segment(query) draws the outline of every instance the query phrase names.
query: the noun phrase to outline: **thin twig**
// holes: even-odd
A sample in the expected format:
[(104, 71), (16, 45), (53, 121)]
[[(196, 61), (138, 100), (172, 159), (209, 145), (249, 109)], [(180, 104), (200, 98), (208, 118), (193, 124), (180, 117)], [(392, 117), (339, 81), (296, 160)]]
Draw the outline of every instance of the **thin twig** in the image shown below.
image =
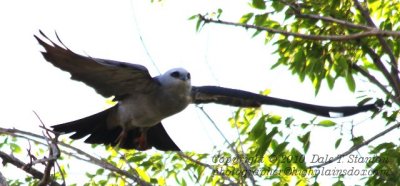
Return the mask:
[(61, 185), (65, 186), (66, 184), (66, 182), (64, 172), (61, 168), (57, 161), (55, 163), (57, 167), (57, 168), (59, 171), (63, 181), (63, 184)]
[(320, 164), (311, 166), (308, 168), (319, 168), (326, 165), (330, 164), (348, 155), (364, 146), (368, 145), (370, 143), (380, 137), (383, 136), (393, 130), (400, 127), (400, 123), (397, 123), (391, 127), (379, 133), (367, 140), (360, 144), (356, 145), (352, 147), (348, 150), (334, 158), (330, 160)]
[[(58, 141), (58, 135), (56, 135), (53, 139), (50, 135), (48, 131), (45, 133), (43, 133), (44, 138), (45, 138), (49, 148), (49, 158), (44, 158), (42, 159), (47, 161), (44, 172), (44, 176), (40, 181), (38, 184), (40, 186), (46, 186), (49, 182), (51, 180), (50, 176), (52, 168), (53, 168), (56, 161), (60, 156), (60, 152), (58, 146), (57, 147)], [(45, 127), (44, 124), (43, 127)]]
[(387, 80), (393, 89), (394, 89), (395, 85), (396, 87), (395, 81), (392, 77), (390, 73), (387, 68), (386, 68), (381, 60), (379, 55), (371, 48), (364, 43), (359, 42), (361, 43), (360, 44), (365, 51), (371, 58), (372, 60), (375, 65), (384, 76)]
[(313, 14), (303, 14), (299, 12), (295, 14), (297, 17), (304, 18), (320, 20), (327, 22), (335, 23), (341, 25), (351, 28), (357, 29), (368, 30), (372, 30), (375, 28), (363, 25), (356, 24), (346, 21), (338, 19), (331, 17), (322, 16)]
[[(204, 107), (197, 106), (203, 113), (213, 125), (224, 139), (227, 144), (228, 142), (228, 146), (235, 155), (236, 157), (240, 157), (239, 152), (233, 148), (233, 147), (229, 142), (228, 140), (222, 132), (218, 127), (214, 121), (203, 108)], [(250, 169), (249, 165), (244, 162), (243, 162), (241, 158), (238, 158), (239, 160), (240, 165), (244, 168), (249, 178), (253, 185), (256, 185), (256, 182), (253, 175), (252, 171), (250, 171)]]
[(347, 41), (352, 40), (359, 39), (372, 36), (396, 37), (400, 37), (400, 32), (396, 31), (390, 31), (375, 29), (365, 31), (353, 34), (343, 35), (318, 35), (308, 34), (296, 33), (278, 29), (262, 26), (238, 23), (208, 18), (202, 15), (198, 15), (200, 19), (206, 23), (214, 23), (235, 26), (243, 27), (247, 29), (250, 28), (255, 29), (259, 31), (266, 31), (273, 34), (280, 34), (286, 36), (290, 36), (298, 38), (306, 39), (311, 40), (316, 40), (320, 41), (324, 40), (339, 41)]
[(355, 64), (352, 64), (352, 68), (361, 74), (365, 77), (371, 82), (377, 86), (394, 102), (398, 105), (400, 105), (400, 101), (395, 97), (386, 89), (384, 85), (379, 82), (375, 77), (359, 66)]
[(137, 177), (139, 177), (139, 175), (135, 168), (132, 166), (131, 165), (126, 158), (124, 154), (123, 154), (118, 151), (117, 152), (120, 156), (121, 159), (125, 161), (131, 172)]
[(223, 178), (223, 179), (228, 181), (230, 182), (229, 185), (239, 185), (236, 183), (228, 177), (220, 172), (210, 165), (194, 159), (191, 157), (187, 155), (182, 152), (178, 152), (178, 154), (181, 158), (189, 160), (194, 163), (201, 166), (205, 167), (211, 170), (212, 170), (212, 172), (217, 174)]
[(79, 158), (80, 160), (84, 160), (88, 162), (99, 166), (110, 171), (115, 172), (119, 174), (127, 177), (133, 180), (140, 185), (147, 186), (145, 185), (150, 185), (150, 183), (146, 182), (136, 175), (134, 175), (130, 173), (127, 171), (120, 169), (117, 167), (105, 161), (103, 161), (87, 153), (82, 150), (72, 146), (65, 143), (60, 143), (60, 145), (72, 150), (78, 153), (79, 154), (84, 156), (88, 158), (88, 160), (82, 159), (84, 158)]
[(132, 11), (132, 16), (134, 20), (136, 30), (140, 40), (142, 46), (148, 58), (152, 64), (155, 69), (157, 70), (158, 74), (161, 74), (161, 72), (152, 56), (149, 51), (149, 50), (146, 45), (141, 32), (140, 28), (135, 11), (134, 4), (132, 3), (136, 2), (132, 0), (131, 2), (130, 0), (130, 7)]
[[(42, 125), (40, 127), (44, 129), (43, 135), (42, 135), (46, 142), (49, 149), (49, 157), (36, 160), (26, 165), (28, 166), (32, 166), (36, 164), (37, 163), (41, 163), (45, 165), (45, 169), (44, 170), (42, 179), (39, 181), (38, 185), (40, 186), (44, 186), (48, 185), (51, 180), (51, 171), (53, 168), (56, 161), (60, 156), (60, 151), (57, 145), (58, 143), (58, 137), (57, 133), (53, 138), (50, 134), (50, 130), (45, 125), (43, 121), (38, 114), (34, 111), (33, 111), (36, 116)], [(33, 157), (34, 156), (30, 154), (30, 147), (27, 154), (31, 157)]]
[(334, 17), (322, 16), (315, 14), (305, 14), (301, 12), (301, 7), (297, 4), (294, 2), (288, 2), (284, 0), (281, 0), (279, 1), (287, 5), (293, 10), (295, 15), (300, 18), (305, 18), (310, 19), (319, 20), (330, 23), (335, 23), (349, 28), (365, 30), (370, 30), (375, 28), (370, 26), (357, 24), (347, 21), (335, 18)]

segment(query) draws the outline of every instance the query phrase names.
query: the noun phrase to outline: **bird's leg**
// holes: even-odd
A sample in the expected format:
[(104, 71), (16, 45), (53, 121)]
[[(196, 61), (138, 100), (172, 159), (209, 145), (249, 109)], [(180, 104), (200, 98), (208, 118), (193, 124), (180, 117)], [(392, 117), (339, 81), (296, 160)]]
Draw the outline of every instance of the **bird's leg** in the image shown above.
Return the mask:
[(141, 150), (145, 150), (150, 148), (147, 143), (147, 134), (148, 128), (144, 127), (142, 128), (140, 128), (140, 132), (141, 132), (140, 136), (134, 140), (135, 144), (138, 144), (138, 149)]
[(127, 137), (127, 129), (126, 131), (124, 127), (123, 126), (122, 130), (119, 135), (116, 139), (115, 142), (120, 145), (124, 144), (125, 141)]

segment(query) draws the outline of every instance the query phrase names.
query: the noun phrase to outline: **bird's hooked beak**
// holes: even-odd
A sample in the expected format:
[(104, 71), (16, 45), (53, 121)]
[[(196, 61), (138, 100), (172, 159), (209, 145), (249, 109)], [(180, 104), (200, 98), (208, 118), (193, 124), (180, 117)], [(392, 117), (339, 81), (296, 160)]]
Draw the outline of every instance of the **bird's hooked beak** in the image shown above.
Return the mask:
[(184, 81), (187, 81), (191, 79), (191, 77), (190, 73), (186, 73), (188, 74), (181, 74), (180, 78), (178, 78)]

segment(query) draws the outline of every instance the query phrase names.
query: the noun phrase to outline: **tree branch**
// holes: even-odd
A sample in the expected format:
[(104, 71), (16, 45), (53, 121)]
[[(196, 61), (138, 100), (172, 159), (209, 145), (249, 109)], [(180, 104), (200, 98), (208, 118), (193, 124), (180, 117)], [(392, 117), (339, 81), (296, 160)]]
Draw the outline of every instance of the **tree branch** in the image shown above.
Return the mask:
[(338, 19), (331, 17), (327, 17), (314, 14), (303, 14), (300, 12), (296, 12), (295, 16), (302, 18), (314, 19), (337, 24), (348, 27), (349, 28), (365, 30), (372, 30), (375, 28), (367, 26), (363, 25), (356, 24), (346, 21)]
[[(48, 185), (51, 180), (51, 171), (53, 168), (56, 161), (60, 156), (60, 152), (58, 146), (57, 147), (58, 141), (58, 135), (56, 134), (53, 138), (50, 134), (52, 131), (47, 128), (39, 116), (35, 111), (33, 111), (36, 116), (41, 123), (41, 128), (45, 129), (44, 130), (42, 137), (46, 140), (48, 148), (49, 148), (49, 157), (47, 158), (43, 158), (30, 163), (26, 166), (32, 166), (38, 163), (42, 163), (45, 165), (44, 174), (41, 180), (39, 181), (38, 186), (44, 186)], [(30, 150), (29, 148), (28, 153), (29, 157), (34, 157), (31, 153), (30, 155)]]
[[(124, 170), (120, 169), (109, 163), (101, 160), (91, 155), (80, 149), (74, 147), (70, 145), (63, 142), (58, 142), (58, 146), (59, 145), (66, 148), (76, 152), (78, 154), (87, 158), (87, 159), (78, 156), (70, 152), (63, 150), (62, 149), (62, 153), (67, 154), (77, 159), (99, 166), (112, 172), (115, 172), (121, 175), (131, 179), (133, 180), (140, 185), (144, 185), (145, 186), (150, 185), (149, 183), (141, 179), (138, 175), (134, 175)], [(45, 140), (46, 139), (42, 136), (29, 132), (16, 129), (12, 129), (2, 128), (0, 126), (0, 134), (3, 133), (5, 134), (23, 138), (38, 143), (45, 145), (45, 144), (36, 140), (26, 137), (27, 136), (29, 136), (43, 140)], [(26, 135), (26, 136), (21, 136), (17, 134), (21, 134)]]
[[(18, 168), (23, 170), (29, 174), (33, 176), (33, 178), (40, 179), (44, 178), (44, 174), (36, 169), (33, 168), (29, 166), (20, 160), (16, 158), (1, 151), (0, 152), (0, 158), (3, 159), (3, 164), (5, 164), (10, 163)], [(50, 183), (50, 185), (55, 186), (61, 186), (61, 185), (53, 180), (51, 180)]]
[(324, 21), (330, 23), (335, 23), (349, 28), (365, 30), (371, 30), (375, 28), (365, 25), (355, 24), (351, 22), (331, 17), (322, 16), (315, 14), (303, 14), (301, 11), (301, 6), (300, 6), (294, 2), (288, 2), (284, 0), (279, 0), (283, 3), (289, 6), (293, 11), (296, 16), (296, 17), (303, 18), (319, 20)]
[[(393, 55), (393, 51), (388, 44), (385, 39), (382, 35), (376, 35), (383, 49), (388, 55), (390, 59), (391, 69), (391, 75), (395, 85), (393, 88), (395, 92), (396, 97), (400, 96), (400, 80), (398, 74), (399, 70), (398, 69), (397, 60), (394, 54)], [(368, 9), (363, 7), (358, 0), (353, 0), (353, 2), (356, 8), (360, 11), (362, 16), (363, 16), (367, 23), (369, 25), (377, 29), (377, 27), (370, 16)]]
[(136, 174), (131, 174), (130, 172), (123, 170), (105, 161), (99, 159), (81, 150), (70, 145), (64, 143), (60, 143), (60, 145), (70, 149), (81, 155), (82, 155), (88, 158), (88, 159), (83, 158), (74, 154), (70, 152), (62, 151), (63, 153), (71, 156), (79, 160), (81, 160), (89, 163), (94, 164), (105, 169), (109, 170), (109, 171), (118, 173), (118, 174), (126, 177), (134, 181), (139, 185), (143, 186), (147, 186), (151, 185), (151, 184), (143, 180), (138, 176), (136, 172), (134, 173)]
[(359, 72), (371, 82), (377, 86), (394, 102), (398, 105), (400, 105), (400, 101), (395, 97), (386, 89), (384, 85), (379, 82), (376, 78), (365, 70), (363, 69), (359, 66), (355, 64), (352, 64), (352, 68), (358, 72)]
[(348, 155), (364, 146), (368, 145), (370, 143), (380, 137), (381, 137), (386, 134), (395, 129), (400, 127), (400, 123), (397, 123), (391, 127), (379, 133), (367, 140), (360, 144), (356, 145), (352, 147), (348, 150), (334, 158), (330, 160), (320, 164), (311, 166), (308, 168), (319, 168), (326, 165), (330, 164)]
[(0, 173), (0, 185), (3, 186), (8, 186), (6, 178), (5, 178), (1, 172)]
[(285, 31), (283, 30), (266, 27), (247, 24), (237, 23), (227, 21), (219, 20), (215, 20), (210, 18), (206, 18), (206, 17), (202, 15), (198, 15), (199, 19), (205, 23), (214, 23), (235, 26), (243, 27), (247, 29), (250, 28), (255, 29), (261, 31), (265, 31), (274, 34), (280, 34), (286, 36), (291, 36), (297, 38), (320, 41), (324, 40), (339, 41), (345, 41), (359, 39), (372, 36), (393, 37), (400, 37), (400, 32), (394, 31), (388, 31), (376, 29), (377, 28), (370, 30), (361, 32), (353, 34), (345, 35), (317, 35), (297, 33)]
[(392, 88), (392, 89), (396, 89), (394, 88), (396, 85), (395, 80), (393, 79), (390, 73), (387, 68), (386, 68), (381, 60), (379, 55), (371, 48), (364, 43), (360, 42), (360, 44), (362, 47), (371, 58), (373, 62), (379, 70), (384, 76), (387, 80)]
[(213, 171), (213, 173), (215, 173), (222, 177), (225, 180), (229, 181), (229, 184), (227, 185), (235, 186), (239, 185), (230, 179), (230, 178), (216, 170), (215, 168), (208, 164), (206, 164), (197, 160), (196, 160), (191, 157), (187, 155), (182, 152), (178, 152), (178, 154), (181, 158), (186, 159), (196, 164), (207, 168)]
[(44, 158), (47, 162), (44, 172), (44, 176), (41, 180), (38, 185), (41, 186), (46, 186), (49, 182), (51, 178), (50, 177), (51, 171), (54, 166), (55, 162), (60, 156), (60, 152), (58, 146), (57, 147), (58, 141), (58, 135), (57, 135), (53, 138), (52, 139), (48, 132), (47, 131), (47, 136), (48, 137), (44, 136), (45, 137), (49, 147), (49, 158)]

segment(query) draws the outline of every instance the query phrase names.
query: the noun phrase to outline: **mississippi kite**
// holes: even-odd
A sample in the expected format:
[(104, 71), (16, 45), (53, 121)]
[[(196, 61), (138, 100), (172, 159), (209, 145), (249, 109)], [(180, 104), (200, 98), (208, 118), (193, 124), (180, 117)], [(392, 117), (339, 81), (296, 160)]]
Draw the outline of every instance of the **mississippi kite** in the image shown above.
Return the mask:
[(129, 149), (145, 150), (154, 147), (160, 150), (180, 151), (178, 147), (169, 136), (161, 123), (162, 119), (180, 112), (190, 104), (213, 103), (242, 107), (259, 107), (264, 104), (286, 107), (290, 107), (321, 116), (330, 117), (332, 113), (339, 113), (343, 116), (347, 116), (377, 108), (375, 104), (369, 104), (361, 106), (330, 107), (309, 104), (266, 96), (236, 89), (225, 88), (216, 86), (191, 86), (190, 73), (182, 68), (172, 69), (159, 76), (152, 77), (144, 66), (128, 63), (79, 55), (71, 51), (59, 40), (61, 46), (50, 40), (47, 36), (40, 32), (47, 42), (35, 36), (39, 43), (46, 50), (42, 53), (45, 59), (56, 67), (71, 73), (71, 79), (80, 81), (93, 88), (96, 92), (105, 97), (113, 96), (118, 103), (114, 106), (101, 112), (78, 120), (52, 126), (54, 131), (62, 133), (75, 133), (70, 138), (79, 139), (89, 135), (84, 142), (92, 144), (104, 144)]

